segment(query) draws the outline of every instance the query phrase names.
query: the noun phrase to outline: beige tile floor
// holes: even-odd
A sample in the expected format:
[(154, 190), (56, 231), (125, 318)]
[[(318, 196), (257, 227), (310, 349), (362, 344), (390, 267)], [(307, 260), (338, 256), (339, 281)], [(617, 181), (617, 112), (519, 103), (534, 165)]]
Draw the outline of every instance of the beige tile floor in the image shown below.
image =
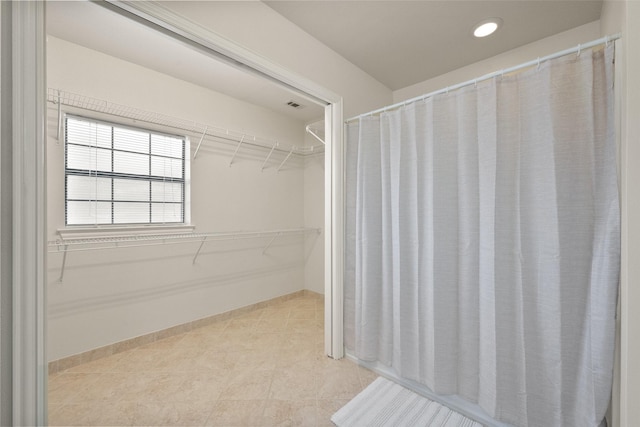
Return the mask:
[(302, 296), (135, 349), (49, 375), (49, 425), (114, 426), (128, 425), (203, 426), (331, 426), (330, 416), (374, 380), (375, 374), (347, 360), (333, 360), (323, 355), (323, 300), (313, 296)]

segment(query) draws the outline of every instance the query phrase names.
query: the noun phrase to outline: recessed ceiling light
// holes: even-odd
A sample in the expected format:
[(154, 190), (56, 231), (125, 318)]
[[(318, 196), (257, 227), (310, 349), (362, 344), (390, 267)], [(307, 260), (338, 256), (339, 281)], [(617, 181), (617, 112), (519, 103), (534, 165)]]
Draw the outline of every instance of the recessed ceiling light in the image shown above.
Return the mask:
[(475, 37), (480, 38), (488, 36), (494, 33), (499, 27), (502, 22), (501, 18), (490, 18), (479, 23), (474, 27), (473, 34)]

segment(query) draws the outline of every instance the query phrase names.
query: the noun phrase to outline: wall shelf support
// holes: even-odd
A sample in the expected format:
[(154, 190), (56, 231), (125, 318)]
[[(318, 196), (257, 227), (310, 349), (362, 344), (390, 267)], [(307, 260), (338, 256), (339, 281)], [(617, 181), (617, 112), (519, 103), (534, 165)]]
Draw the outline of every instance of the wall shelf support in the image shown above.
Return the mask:
[(276, 234), (275, 234), (264, 249), (263, 248), (262, 255), (265, 255), (266, 252), (276, 239), (280, 234), (280, 233)]
[(208, 126), (205, 126), (204, 132), (203, 132), (196, 149), (194, 153), (193, 159), (195, 160), (195, 158), (196, 158), (201, 145), (207, 132), (208, 128)]
[(293, 145), (290, 151), (280, 165), (277, 170), (277, 172), (279, 172), (290, 157), (292, 154), (294, 149)]
[(195, 265), (197, 258), (199, 255), (201, 250), (205, 243), (207, 239), (207, 236), (205, 236), (202, 240), (194, 257), (192, 263), (193, 264)]
[(236, 156), (241, 146), (244, 141), (245, 137), (245, 135), (242, 135), (242, 137), (239, 142), (233, 154), (229, 163), (229, 167), (231, 167)]
[(61, 272), (58, 281), (60, 283), (64, 282), (63, 281), (65, 270), (66, 265), (67, 253), (68, 245), (64, 245), (64, 251), (62, 263), (61, 268)]
[(277, 146), (278, 144), (279, 143), (275, 142), (272, 147), (263, 163), (261, 168), (261, 172), (264, 171), (266, 165), (274, 150)]

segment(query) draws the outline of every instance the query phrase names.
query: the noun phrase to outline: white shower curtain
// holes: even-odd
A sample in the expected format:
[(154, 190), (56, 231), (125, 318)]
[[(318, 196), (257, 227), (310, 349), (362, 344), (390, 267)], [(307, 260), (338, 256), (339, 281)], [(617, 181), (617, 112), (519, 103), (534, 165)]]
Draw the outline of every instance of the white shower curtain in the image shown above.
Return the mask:
[(519, 426), (600, 426), (611, 394), (616, 300), (619, 275), (619, 211), (613, 114), (613, 45), (555, 59), (515, 75), (501, 76), (375, 116), (364, 117), (347, 126), (347, 221), (345, 303), (346, 349), (362, 360), (380, 362), (392, 368), (401, 377), (417, 381), (440, 395), (455, 394), (477, 404), (497, 420)]

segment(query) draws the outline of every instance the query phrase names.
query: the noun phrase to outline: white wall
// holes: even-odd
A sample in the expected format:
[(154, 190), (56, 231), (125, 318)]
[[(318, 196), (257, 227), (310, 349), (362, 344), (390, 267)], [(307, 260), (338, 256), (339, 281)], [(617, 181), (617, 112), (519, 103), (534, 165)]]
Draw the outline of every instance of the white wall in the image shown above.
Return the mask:
[[(239, 2), (163, 2), (165, 6), (246, 48), (342, 96), (344, 101), (344, 117), (351, 117), (390, 104), (393, 98), (391, 90), (286, 19), (260, 1), (243, 1)], [(321, 156), (307, 159), (304, 175), (304, 222), (307, 227), (322, 227), (324, 223), (323, 199), (316, 197), (324, 191), (324, 165)], [(307, 236), (305, 250), (305, 288), (320, 293), (324, 293), (324, 256), (323, 251), (324, 233), (316, 239)]]
[[(48, 272), (49, 316), (48, 324), (49, 360), (53, 360), (296, 291), (304, 288), (304, 236), (278, 239), (264, 256), (261, 252), (269, 239), (207, 243), (194, 266), (192, 261), (198, 243), (157, 246), (141, 249), (117, 249), (69, 253), (63, 283), (57, 283), (63, 255), (56, 253), (49, 255)], [(49, 36), (48, 45), (48, 86), (182, 118), (244, 131), (288, 144), (300, 145), (304, 138), (304, 123), (124, 61)], [(275, 154), (269, 168), (261, 173), (261, 165), (268, 152), (241, 150), (232, 167), (227, 166), (235, 146), (217, 144), (207, 140), (191, 165), (191, 218), (197, 232), (290, 228), (304, 226), (304, 163), (301, 159), (290, 161), (278, 174), (275, 169), (286, 153)], [(55, 140), (57, 120), (56, 106), (49, 103), (48, 178), (48, 238), (54, 241), (56, 231), (64, 226), (64, 144)], [(192, 135), (192, 154), (198, 136)], [(324, 196), (320, 193), (314, 196), (321, 200)]]
[[(165, 6), (264, 57), (342, 96), (344, 101), (344, 117), (351, 117), (390, 104), (393, 98), (391, 90), (258, 0), (238, 2), (163, 2)], [(307, 227), (322, 227), (324, 218), (323, 199), (316, 197), (324, 192), (324, 165), (321, 156), (307, 159), (304, 174), (304, 222)], [(320, 293), (324, 293), (324, 260), (323, 247), (324, 233), (316, 239), (307, 237), (305, 247), (305, 288)]]
[(393, 102), (399, 102), (450, 86), (477, 78), (487, 74), (524, 63), (582, 43), (591, 41), (600, 37), (600, 31), (599, 20), (591, 23), (551, 36), (510, 51), (416, 84), (393, 92)]
[(637, 1), (608, 0), (604, 2), (601, 19), (602, 35), (622, 32), (622, 38), (617, 46), (622, 49), (616, 60), (619, 79), (616, 83), (621, 99), (618, 108), (621, 120), (620, 157), (620, 167), (622, 206), (622, 259), (620, 299), (620, 323), (621, 345), (619, 370), (620, 374), (619, 387), (614, 392), (613, 426), (631, 427), (638, 425), (640, 418), (640, 407), (637, 400), (640, 395), (640, 320), (640, 313), (637, 309), (640, 305), (640, 266), (637, 261), (640, 257), (640, 198), (637, 189), (637, 184), (640, 180), (640, 171), (638, 167), (640, 163), (640, 121), (640, 99), (636, 94), (640, 93), (640, 3)]

